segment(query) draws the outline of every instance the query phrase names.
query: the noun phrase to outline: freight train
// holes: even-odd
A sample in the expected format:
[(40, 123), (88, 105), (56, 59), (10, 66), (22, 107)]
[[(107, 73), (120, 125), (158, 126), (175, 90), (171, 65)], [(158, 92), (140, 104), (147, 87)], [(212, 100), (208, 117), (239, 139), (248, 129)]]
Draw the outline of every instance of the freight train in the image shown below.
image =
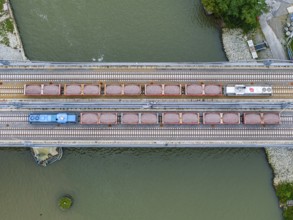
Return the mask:
[(65, 85), (57, 84), (28, 84), (24, 85), (24, 95), (29, 96), (83, 96), (137, 96), (141, 95), (150, 96), (183, 96), (181, 95), (190, 96), (240, 96), (272, 96), (272, 85), (229, 85), (223, 86), (219, 84), (157, 84), (153, 83), (149, 84), (136, 84), (112, 83), (110, 84), (63, 84)]
[(235, 125), (239, 124), (252, 125), (275, 125), (280, 124), (280, 114), (277, 112), (246, 112), (242, 113), (236, 112), (205, 112), (201, 113), (195, 112), (83, 112), (78, 114), (70, 113), (41, 113), (43, 114), (31, 113), (28, 118), (28, 121), (33, 124), (55, 124), (78, 123), (82, 125), (113, 125), (117, 124), (130, 125), (136, 125), (140, 124), (145, 125), (154, 125), (158, 124), (169, 125), (196, 125), (200, 124), (215, 125)]

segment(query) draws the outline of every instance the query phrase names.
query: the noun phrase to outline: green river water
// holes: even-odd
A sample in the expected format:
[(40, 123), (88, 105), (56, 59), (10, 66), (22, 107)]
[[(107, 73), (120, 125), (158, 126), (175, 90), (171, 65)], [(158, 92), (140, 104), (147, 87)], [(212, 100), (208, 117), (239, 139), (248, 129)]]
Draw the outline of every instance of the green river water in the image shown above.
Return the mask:
[(107, 62), (161, 62), (166, 61), (170, 62), (195, 61), (222, 61), (226, 59), (222, 49), (219, 30), (213, 24), (210, 19), (207, 19), (198, 0), (123, 0), (88, 0), (84, 1), (76, 0), (11, 0), (27, 56), (33, 60), (66, 61), (89, 61), (93, 60)]
[[(12, 149), (1, 149), (0, 154), (1, 165), (0, 200), (1, 220), (16, 220), (21, 219), (32, 220), (36, 219), (51, 220), (91, 220), (95, 219), (118, 220), (192, 220), (196, 219), (205, 220), (281, 220), (281, 215), (271, 182), (272, 174), (266, 160), (264, 152), (259, 149), (65, 149), (63, 159), (45, 168), (37, 166), (34, 162), (28, 150), (16, 151)], [(69, 193), (74, 197), (75, 201), (71, 210), (63, 212), (57, 207), (57, 199), (65, 193)]]
[[(0, 211), (2, 220), (33, 220), (37, 219), (50, 220), (90, 220), (94, 219), (113, 220), (224, 220), (278, 220), (282, 219), (276, 196), (272, 186), (272, 172), (266, 160), (264, 151), (259, 149), (105, 149), (65, 149), (63, 159), (45, 168), (40, 167), (35, 164), (28, 149), (8, 149), (0, 149), (1, 171), (0, 192)], [(205, 17), (198, 1), (188, 0), (124, 0), (88, 0), (84, 1), (74, 0), (11, 0), (26, 53), (31, 60), (70, 61), (136, 62), (225, 61), (225, 56), (222, 50), (219, 31), (210, 19)], [(57, 207), (57, 199), (65, 193), (69, 193), (75, 198), (71, 211), (63, 212)]]

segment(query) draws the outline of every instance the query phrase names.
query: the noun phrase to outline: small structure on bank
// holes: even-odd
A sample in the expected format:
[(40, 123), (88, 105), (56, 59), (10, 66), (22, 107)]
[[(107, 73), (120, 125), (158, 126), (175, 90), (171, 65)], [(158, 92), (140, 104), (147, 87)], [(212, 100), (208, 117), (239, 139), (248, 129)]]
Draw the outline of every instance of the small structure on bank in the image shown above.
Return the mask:
[(31, 152), (34, 158), (37, 163), (38, 164), (45, 167), (46, 166), (53, 163), (62, 158), (63, 152), (62, 148), (60, 147), (33, 147), (32, 149), (31, 147)]
[(249, 47), (249, 49), (251, 53), (253, 59), (254, 59), (258, 58), (258, 56), (255, 49), (254, 44), (252, 40), (248, 40), (247, 42)]
[(247, 42), (249, 47), (249, 49), (253, 58), (254, 59), (258, 58), (257, 52), (265, 49), (269, 46), (268, 45), (266, 41), (264, 41), (255, 45), (253, 41), (252, 40), (248, 40)]

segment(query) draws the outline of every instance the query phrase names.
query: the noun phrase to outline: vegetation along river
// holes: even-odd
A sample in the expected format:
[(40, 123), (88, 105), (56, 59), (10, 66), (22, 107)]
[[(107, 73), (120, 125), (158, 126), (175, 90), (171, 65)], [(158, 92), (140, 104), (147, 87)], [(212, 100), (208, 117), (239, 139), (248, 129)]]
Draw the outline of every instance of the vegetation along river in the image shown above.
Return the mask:
[[(1, 219), (9, 220), (22, 219), (40, 219), (49, 220), (53, 219), (88, 220), (96, 219), (145, 220), (179, 220), (199, 219), (204, 220), (220, 219), (231, 220), (281, 220), (281, 212), (272, 185), (272, 173), (266, 161), (264, 150), (257, 149), (65, 149), (63, 159), (45, 168), (40, 167), (35, 164), (28, 149), (8, 149), (0, 149), (0, 170), (2, 177), (0, 183), (0, 205)], [(94, 0), (81, 1), (77, 0), (11, 0), (26, 53), (31, 60), (65, 61), (145, 62), (222, 61), (226, 60), (221, 44), (219, 31), (211, 20), (206, 18), (198, 1), (190, 0), (127, 0), (123, 1), (115, 0), (100, 1)], [(57, 206), (58, 197), (69, 192), (74, 198), (74, 204), (71, 210), (63, 213)]]
[(108, 62), (139, 62), (146, 61), (150, 62), (215, 61), (221, 61), (226, 60), (221, 43), (219, 31), (210, 19), (205, 16), (201, 6), (199, 0), (121, 0), (88, 0), (84, 1), (76, 0), (11, 0), (23, 42), (25, 51), (29, 59), (33, 60), (66, 61), (90, 61), (94, 60)]

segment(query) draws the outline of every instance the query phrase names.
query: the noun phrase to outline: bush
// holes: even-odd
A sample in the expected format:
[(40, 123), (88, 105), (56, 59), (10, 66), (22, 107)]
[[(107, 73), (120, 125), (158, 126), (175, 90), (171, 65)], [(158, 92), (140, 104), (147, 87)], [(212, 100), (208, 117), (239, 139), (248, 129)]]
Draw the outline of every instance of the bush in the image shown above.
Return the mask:
[(264, 0), (202, 0), (202, 2), (207, 11), (213, 12), (216, 17), (224, 21), (225, 25), (229, 28), (240, 28), (247, 32), (254, 29), (258, 26), (258, 22), (257, 18), (263, 13), (261, 12), (267, 12), (268, 8)]
[(293, 220), (293, 207), (288, 207), (286, 206), (286, 202), (289, 200), (293, 200), (293, 183), (281, 183), (275, 187), (276, 189), (276, 193), (278, 197), (282, 207), (283, 207), (283, 215), (285, 220)]
[(0, 42), (0, 43), (5, 45), (9, 47), (10, 45), (9, 38), (7, 36), (3, 36), (1, 41)]
[(3, 5), (5, 2), (5, 0), (0, 0), (0, 13), (3, 9)]
[(13, 33), (14, 29), (14, 25), (12, 20), (11, 19), (7, 19), (6, 21), (5, 19), (4, 26), (5, 30), (11, 33)]

